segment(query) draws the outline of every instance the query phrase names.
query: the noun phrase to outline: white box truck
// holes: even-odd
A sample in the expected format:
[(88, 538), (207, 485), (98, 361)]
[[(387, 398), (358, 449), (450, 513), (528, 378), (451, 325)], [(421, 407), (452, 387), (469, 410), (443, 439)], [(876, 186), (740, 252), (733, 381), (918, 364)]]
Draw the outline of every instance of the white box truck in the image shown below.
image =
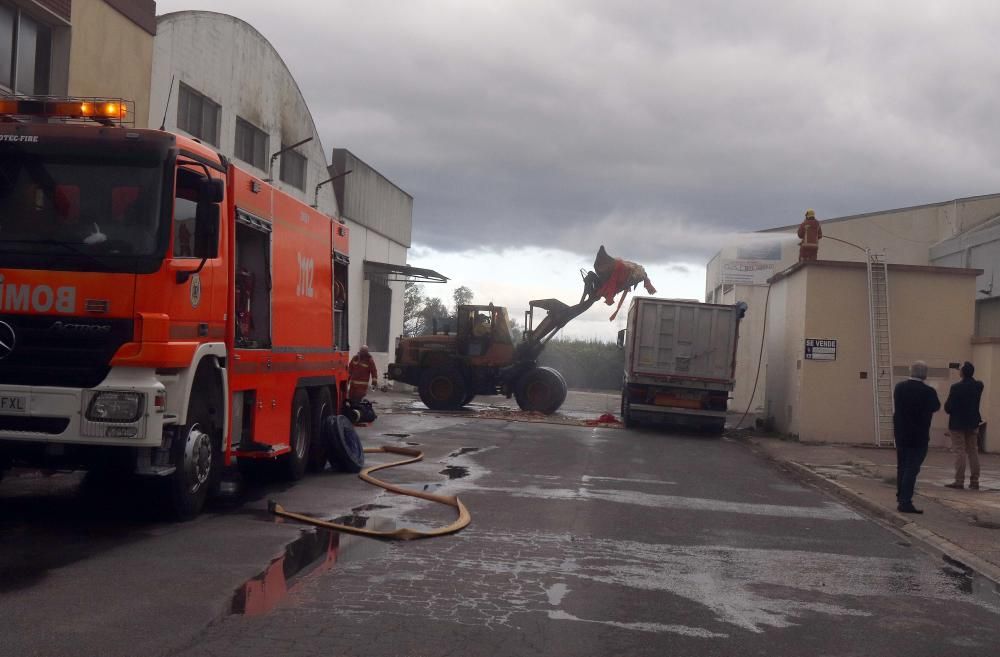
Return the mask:
[(725, 427), (728, 398), (734, 386), (735, 360), (739, 323), (746, 310), (746, 304), (728, 305), (711, 304), (695, 301), (634, 297), (629, 308), (626, 328), (619, 332), (618, 343), (624, 350), (624, 377), (621, 395), (621, 419), (627, 428), (642, 422), (657, 421), (666, 424), (679, 425), (713, 433), (721, 433)]

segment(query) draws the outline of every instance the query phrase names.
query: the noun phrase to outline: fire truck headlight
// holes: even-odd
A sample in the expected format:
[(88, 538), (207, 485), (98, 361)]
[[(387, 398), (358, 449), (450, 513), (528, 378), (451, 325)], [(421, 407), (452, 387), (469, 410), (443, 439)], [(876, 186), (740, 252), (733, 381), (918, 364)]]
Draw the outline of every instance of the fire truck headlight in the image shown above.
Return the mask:
[(91, 421), (104, 422), (134, 422), (138, 420), (142, 413), (143, 394), (134, 392), (98, 392), (91, 401), (86, 413), (87, 419)]

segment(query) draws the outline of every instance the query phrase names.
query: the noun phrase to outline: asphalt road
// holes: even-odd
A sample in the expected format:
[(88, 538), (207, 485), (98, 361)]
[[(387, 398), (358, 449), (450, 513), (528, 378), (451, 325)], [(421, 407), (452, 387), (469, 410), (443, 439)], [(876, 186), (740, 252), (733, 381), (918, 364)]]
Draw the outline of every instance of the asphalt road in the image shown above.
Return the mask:
[[(146, 518), (140, 494), (103, 508), (72, 477), (15, 479), (0, 485), (0, 655), (369, 655), (373, 656), (476, 655), (987, 655), (1000, 646), (1000, 596), (994, 586), (932, 557), (898, 535), (778, 471), (736, 441), (652, 432), (386, 412), (364, 435), (367, 443), (418, 443), (428, 459), (385, 478), (460, 496), (474, 515), (471, 526), (454, 537), (390, 544), (361, 539), (337, 540), (268, 518), (263, 503), (272, 496), (289, 509), (330, 517), (348, 514), (370, 526), (431, 526), (450, 522), (452, 511), (373, 490), (352, 477), (327, 472), (292, 487), (258, 489), (192, 523), (173, 525)], [(316, 556), (319, 564), (298, 574), (298, 566)], [(289, 552), (280, 547), (296, 536), (303, 536)]]

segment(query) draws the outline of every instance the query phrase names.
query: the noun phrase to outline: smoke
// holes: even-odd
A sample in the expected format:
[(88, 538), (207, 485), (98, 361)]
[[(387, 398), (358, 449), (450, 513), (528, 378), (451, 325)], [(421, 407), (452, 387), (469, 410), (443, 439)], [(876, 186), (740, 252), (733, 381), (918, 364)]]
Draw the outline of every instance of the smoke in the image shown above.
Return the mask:
[(595, 253), (599, 244), (603, 244), (611, 255), (640, 263), (646, 267), (653, 265), (676, 265), (680, 263), (690, 263), (701, 266), (722, 250), (774, 243), (790, 244), (798, 241), (795, 233), (769, 233), (749, 232), (712, 226), (699, 226), (680, 219), (659, 217), (647, 214), (627, 214), (613, 213), (602, 218), (593, 230), (575, 231), (564, 236), (558, 246), (570, 252), (585, 256)]

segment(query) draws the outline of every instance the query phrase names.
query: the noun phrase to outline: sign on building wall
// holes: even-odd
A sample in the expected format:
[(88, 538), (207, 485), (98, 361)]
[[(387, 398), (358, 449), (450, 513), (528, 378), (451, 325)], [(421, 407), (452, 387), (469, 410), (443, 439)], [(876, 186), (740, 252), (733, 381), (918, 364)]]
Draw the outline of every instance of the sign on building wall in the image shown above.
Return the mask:
[(766, 285), (768, 279), (772, 277), (776, 272), (781, 260), (781, 241), (752, 241), (736, 249), (736, 258), (723, 259), (721, 266), (722, 283), (727, 284), (750, 285)]
[(777, 262), (765, 262), (754, 260), (725, 260), (722, 264), (722, 283), (727, 284), (750, 285), (766, 285), (768, 279), (776, 273), (777, 267)]
[(810, 360), (820, 360), (831, 361), (836, 360), (837, 348), (837, 340), (833, 339), (811, 339), (807, 338), (805, 341), (805, 359)]

